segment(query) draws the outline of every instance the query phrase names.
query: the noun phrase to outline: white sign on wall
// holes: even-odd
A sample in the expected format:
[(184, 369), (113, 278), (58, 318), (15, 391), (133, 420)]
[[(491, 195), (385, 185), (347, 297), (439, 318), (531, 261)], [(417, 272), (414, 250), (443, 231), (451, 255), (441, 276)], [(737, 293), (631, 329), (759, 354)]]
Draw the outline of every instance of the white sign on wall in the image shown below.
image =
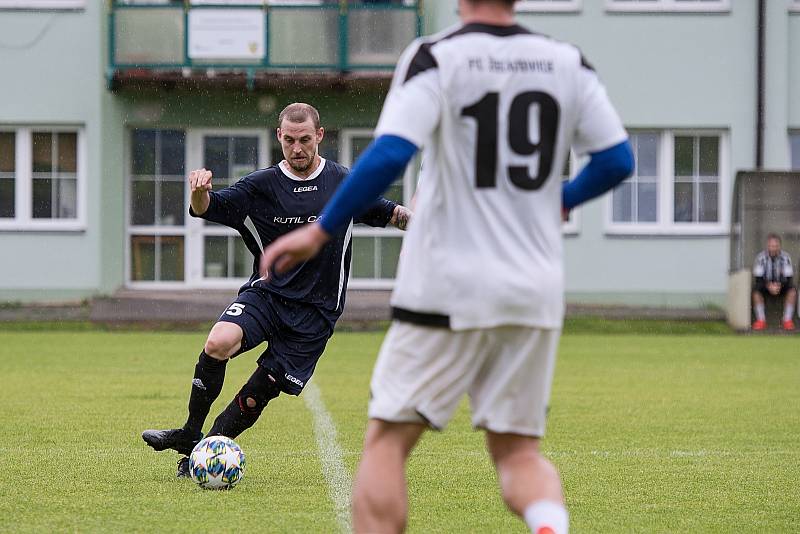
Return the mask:
[(188, 23), (188, 54), (191, 59), (232, 59), (247, 60), (262, 59), (265, 54), (265, 29), (264, 12), (260, 9), (194, 9), (189, 12)]

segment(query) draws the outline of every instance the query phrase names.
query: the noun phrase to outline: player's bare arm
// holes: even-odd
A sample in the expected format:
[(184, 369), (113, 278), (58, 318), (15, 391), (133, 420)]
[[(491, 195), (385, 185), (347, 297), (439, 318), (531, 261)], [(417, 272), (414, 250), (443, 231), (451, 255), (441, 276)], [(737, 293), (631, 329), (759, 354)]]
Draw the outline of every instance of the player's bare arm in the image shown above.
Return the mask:
[(395, 207), (390, 223), (390, 224), (401, 230), (405, 231), (410, 223), (413, 213), (410, 209), (400, 205)]
[(196, 215), (201, 215), (206, 212), (210, 203), (210, 197), (209, 193), (212, 189), (212, 172), (204, 168), (191, 171), (188, 178), (191, 193), (190, 200), (190, 204), (192, 209)]

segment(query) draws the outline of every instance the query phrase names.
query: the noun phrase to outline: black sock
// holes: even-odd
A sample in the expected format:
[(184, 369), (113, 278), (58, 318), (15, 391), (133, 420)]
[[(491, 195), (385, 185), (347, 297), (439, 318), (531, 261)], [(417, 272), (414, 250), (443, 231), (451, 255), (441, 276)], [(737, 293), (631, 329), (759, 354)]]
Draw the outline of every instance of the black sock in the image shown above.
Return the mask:
[(277, 397), (280, 392), (274, 379), (264, 367), (259, 366), (248, 381), (220, 415), (216, 418), (208, 435), (220, 435), (234, 439), (246, 430), (255, 424), (269, 401)]
[(220, 394), (223, 385), (227, 360), (218, 360), (208, 355), (203, 351), (200, 355), (195, 370), (188, 407), (189, 415), (183, 428), (192, 436), (198, 436), (202, 431), (202, 427), (209, 413), (211, 406)]
[(221, 435), (233, 439), (237, 437), (243, 432), (255, 424), (259, 417), (261, 412), (253, 413), (244, 412), (239, 404), (240, 397), (237, 395), (219, 415), (215, 420), (209, 433), (208, 436)]

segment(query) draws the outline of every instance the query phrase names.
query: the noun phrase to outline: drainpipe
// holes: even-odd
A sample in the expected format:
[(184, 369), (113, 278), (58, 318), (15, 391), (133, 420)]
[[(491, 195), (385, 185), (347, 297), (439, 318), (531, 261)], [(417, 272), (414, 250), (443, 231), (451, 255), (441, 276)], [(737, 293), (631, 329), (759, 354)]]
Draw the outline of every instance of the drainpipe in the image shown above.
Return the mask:
[(758, 0), (757, 29), (757, 90), (756, 113), (756, 132), (755, 165), (756, 169), (760, 170), (763, 168), (764, 136), (765, 94), (765, 60), (766, 0)]

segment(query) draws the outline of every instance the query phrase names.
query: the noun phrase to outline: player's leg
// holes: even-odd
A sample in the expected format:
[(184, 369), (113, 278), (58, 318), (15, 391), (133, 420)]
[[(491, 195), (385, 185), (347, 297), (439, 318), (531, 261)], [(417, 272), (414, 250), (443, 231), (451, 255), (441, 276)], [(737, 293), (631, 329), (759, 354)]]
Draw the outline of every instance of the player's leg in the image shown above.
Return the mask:
[(234, 439), (247, 429), (254, 425), (269, 402), (280, 395), (280, 387), (273, 375), (277, 374), (259, 365), (255, 371), (234, 398), (215, 420), (208, 435), (221, 435)]
[(248, 339), (258, 345), (263, 339), (264, 335), (257, 316), (249, 312), (259, 303), (253, 301), (253, 297), (245, 292), (222, 314), (210, 332), (195, 368), (188, 406), (188, 417), (183, 427), (174, 429), (160, 430), (147, 430), (141, 435), (145, 442), (156, 450), (172, 449), (187, 456), (194, 446), (202, 437), (202, 427), (213, 403), (218, 397), (223, 386), (226, 366), (228, 359), (247, 349)]
[(369, 419), (362, 456), (354, 482), (352, 503), (353, 509), (353, 527), (355, 533), (380, 532), (401, 532), (405, 529), (408, 510), (408, 504), (405, 466), (409, 455), (426, 427), (424, 423), (393, 423), (376, 419)]
[(568, 517), (564, 502), (560, 478), (556, 467), (539, 453), (539, 439), (528, 436), (487, 432), (487, 446), (497, 471), (502, 497), (510, 510), (525, 520), (532, 532), (562, 534), (568, 531)]
[(781, 291), (784, 293), (784, 309), (782, 326), (786, 330), (794, 330), (794, 324), (793, 320), (797, 298), (797, 290), (793, 287), (787, 287)]
[(488, 334), (491, 356), (486, 359), (470, 390), (474, 426), (487, 430), (487, 446), (496, 467), (502, 495), (510, 510), (524, 519), (532, 532), (565, 533), (568, 526), (567, 513), (564, 507), (560, 479), (555, 467), (539, 453), (539, 440), (544, 434), (547, 410), (560, 331), (521, 327), (492, 328)]
[(210, 434), (234, 438), (255, 424), (267, 404), (282, 392), (292, 395), (299, 395), (306, 382), (310, 378), (332, 332), (330, 322), (322, 319), (315, 307), (299, 303), (287, 304), (270, 298), (267, 307), (262, 310), (268, 318), (268, 347), (258, 360), (258, 367), (246, 384), (214, 422)]
[(405, 461), (426, 425), (440, 430), (447, 424), (477, 373), (485, 354), (482, 348), (483, 336), (480, 331), (454, 332), (448, 329), (419, 326), (403, 322), (395, 322), (386, 335), (372, 375), (369, 413), (370, 417), (363, 456), (355, 482), (353, 497), (353, 519), (355, 532), (399, 532), (405, 527), (407, 512), (407, 499), (405, 475)]
[(752, 298), (753, 308), (755, 316), (755, 320), (753, 324), (753, 330), (763, 330), (766, 326), (765, 302), (764, 295), (757, 289), (752, 292)]
[(195, 369), (188, 407), (188, 416), (183, 428), (188, 434), (199, 435), (213, 403), (218, 397), (222, 390), (227, 362), (241, 347), (243, 336), (243, 330), (238, 324), (224, 321), (219, 321), (212, 327)]

